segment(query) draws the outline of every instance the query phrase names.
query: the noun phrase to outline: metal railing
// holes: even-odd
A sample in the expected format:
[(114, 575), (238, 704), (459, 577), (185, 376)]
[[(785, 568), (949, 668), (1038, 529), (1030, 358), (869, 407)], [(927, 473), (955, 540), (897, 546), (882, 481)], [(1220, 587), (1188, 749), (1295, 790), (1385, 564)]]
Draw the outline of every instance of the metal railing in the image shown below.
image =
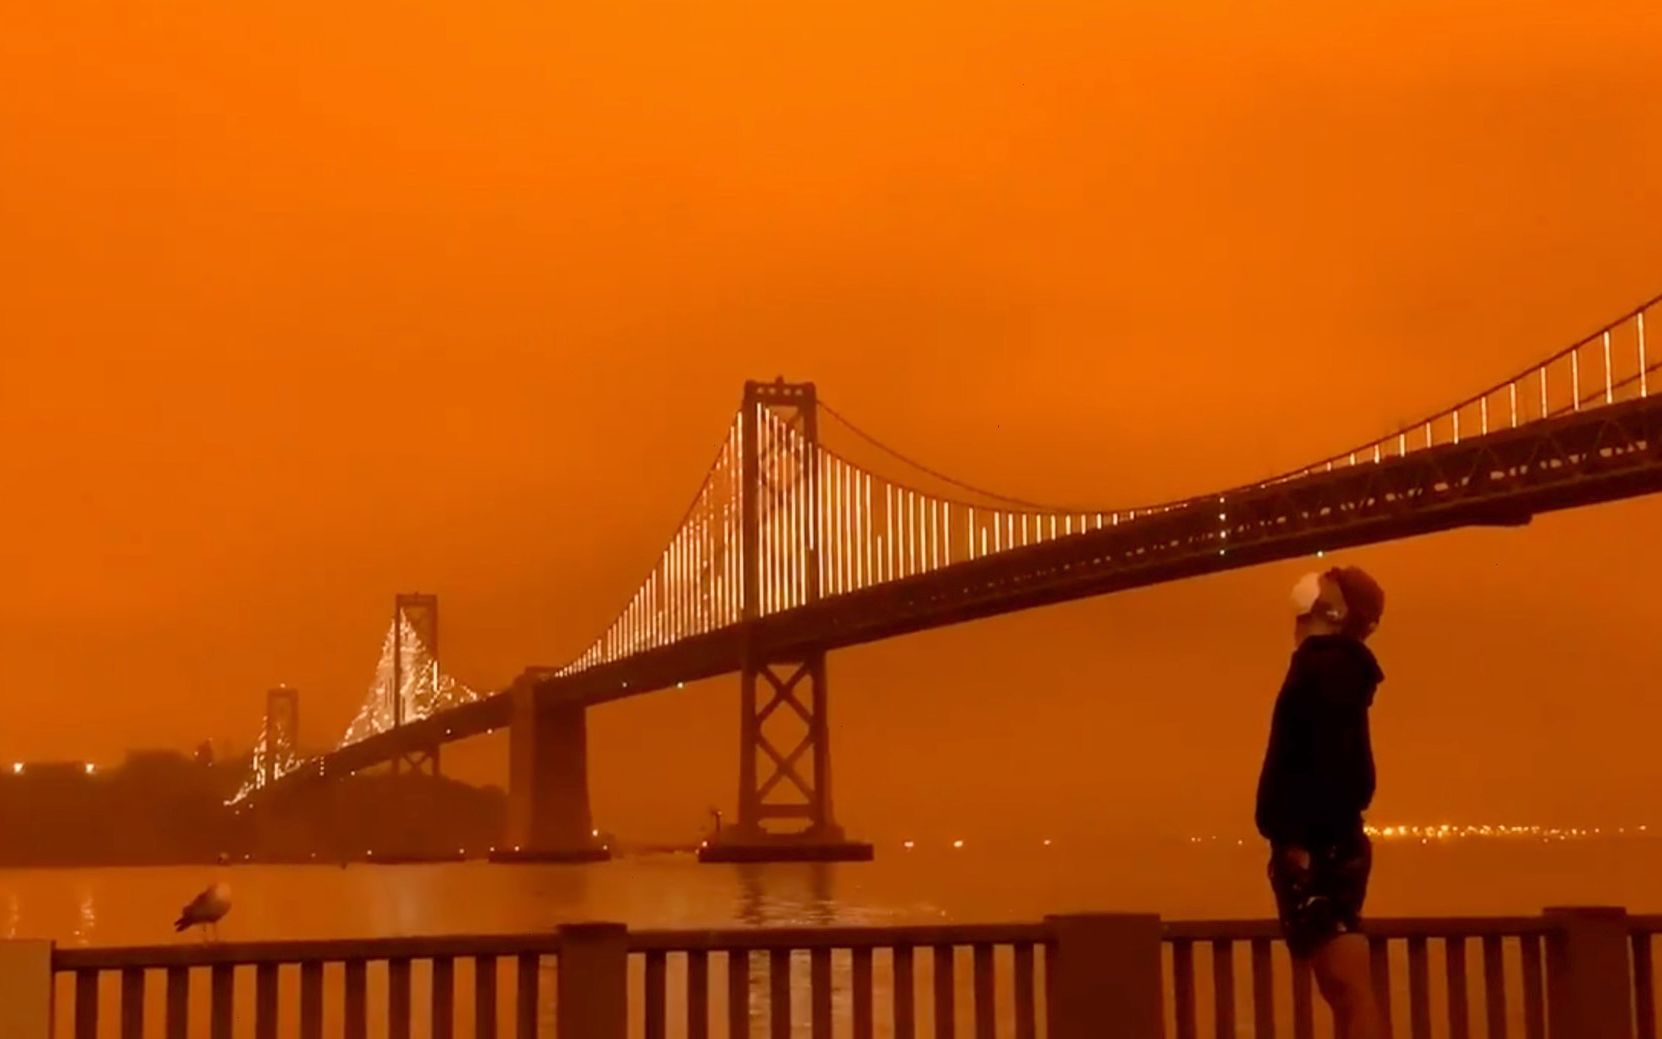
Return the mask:
[[(450, 1039), (455, 1036), (580, 1039), (750, 1037), (1071, 1037), (1313, 1039), (1331, 1034), (1307, 965), (1289, 958), (1272, 921), (1163, 921), (1147, 915), (1086, 915), (1014, 925), (631, 931), (616, 924), (571, 925), (549, 934), (57, 949), (46, 943), (0, 943), (0, 1033), (9, 1039), (190, 1037)], [(1662, 931), (1662, 917), (1629, 917), (1619, 909), (1569, 909), (1528, 917), (1377, 920), (1368, 925), (1374, 983), (1394, 1035), (1416, 1039), (1654, 1039), (1657, 1033), (1653, 936)]]
[[(1548, 917), (1371, 920), (1367, 928), (1375, 996), (1393, 1034), (1419, 1038), (1433, 1036), (1539, 1039), (1546, 1035), (1545, 939), (1556, 929)], [(1167, 925), (1170, 1034), (1183, 1039), (1204, 1035), (1311, 1038), (1319, 1034), (1311, 967), (1287, 955), (1275, 923), (1187, 922)]]
[[(59, 1036), (67, 1023), (74, 1039), (92, 1039), (113, 1034), (128, 1039), (157, 1035), (175, 1039), (204, 1035), (219, 1039), (246, 1034), (236, 1023), (252, 1020), (255, 1039), (275, 1039), (280, 1034), (315, 1039), (327, 1035), (366, 1039), (370, 1034), (409, 1037), (416, 1018), (426, 1019), (423, 1033), (439, 1039), (455, 1036), (535, 1036), (546, 1022), (538, 1019), (559, 938), (551, 934), (421, 937), (336, 941), (294, 941), (53, 950), (52, 961)], [(456, 1031), (458, 1016), (472, 1028)], [(425, 999), (414, 999), (418, 980)]]
[(1653, 941), (1658, 934), (1662, 934), (1662, 916), (1637, 916), (1629, 918), (1630, 955), (1634, 980), (1634, 1010), (1637, 1039), (1657, 1039), (1659, 1027), (1655, 995), (1658, 984), (1658, 966), (1653, 951)]
[[(694, 933), (669, 931), (631, 933), (628, 947), (643, 960), (638, 1012), (646, 1039), (675, 1035), (703, 1039), (710, 1035), (749, 1036), (762, 1027), (767, 1035), (831, 1036), (834, 1022), (846, 1022), (855, 1039), (889, 1035), (899, 1038), (923, 1035), (1007, 1035), (1032, 1039), (1042, 1026), (1045, 948), (1052, 934), (1045, 924), (1012, 925), (726, 930)], [(709, 985), (711, 956), (720, 959), (721, 981), (713, 993)]]

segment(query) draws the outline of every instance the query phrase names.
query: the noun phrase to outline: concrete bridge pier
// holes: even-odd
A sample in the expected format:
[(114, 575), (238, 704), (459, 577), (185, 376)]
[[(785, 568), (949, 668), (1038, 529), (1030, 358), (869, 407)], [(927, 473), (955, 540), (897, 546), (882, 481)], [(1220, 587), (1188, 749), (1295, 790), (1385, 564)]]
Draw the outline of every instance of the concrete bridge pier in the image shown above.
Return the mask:
[(586, 862), (607, 860), (611, 855), (596, 837), (591, 817), (586, 760), (586, 712), (581, 705), (552, 705), (542, 701), (529, 684), (513, 691), (513, 711), (510, 728), (508, 816), (505, 840), (490, 856), (492, 861)]

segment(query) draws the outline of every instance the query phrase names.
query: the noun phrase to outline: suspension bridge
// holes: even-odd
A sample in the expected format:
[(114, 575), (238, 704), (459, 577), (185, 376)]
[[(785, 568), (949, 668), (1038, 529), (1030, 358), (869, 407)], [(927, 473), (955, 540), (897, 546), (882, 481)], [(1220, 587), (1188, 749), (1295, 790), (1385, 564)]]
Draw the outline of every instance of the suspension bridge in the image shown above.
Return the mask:
[[(656, 561), (609, 626), (565, 666), (528, 668), (508, 689), (482, 695), (439, 669), (436, 599), (401, 595), (364, 705), (334, 751), (309, 759), (295, 752), (294, 730), (267, 719), (242, 798), (301, 781), (327, 780), (386, 763), (436, 768), (441, 744), (506, 727), (510, 730), (510, 847), (531, 858), (596, 856), (588, 802), (585, 712), (590, 707), (728, 673), (740, 676), (741, 726), (737, 819), (706, 851), (706, 858), (860, 857), (870, 848), (846, 841), (833, 813), (827, 653), (836, 649), (1018, 610), (1289, 558), (1473, 525), (1521, 526), (1537, 514), (1662, 491), (1662, 402), (1655, 354), (1645, 328), (1660, 296), (1505, 380), (1384, 436), (1281, 474), (1180, 500), (1104, 510), (1048, 507), (972, 487), (917, 463), (869, 436), (820, 399), (811, 383), (750, 382), (690, 505)], [(830, 424), (884, 464), (867, 462), (821, 435)]]

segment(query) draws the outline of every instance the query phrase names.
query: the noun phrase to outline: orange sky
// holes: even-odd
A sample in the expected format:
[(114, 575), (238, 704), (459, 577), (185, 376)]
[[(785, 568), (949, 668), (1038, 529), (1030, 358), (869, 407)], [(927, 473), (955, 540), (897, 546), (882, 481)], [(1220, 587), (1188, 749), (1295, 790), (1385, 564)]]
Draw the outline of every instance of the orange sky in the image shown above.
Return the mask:
[[(1662, 9), (1653, 4), (1394, 4), (1390, 14), (1318, 4), (605, 4), (87, 4), (11, 5), (0, 41), (0, 552), (6, 704), (0, 758), (117, 758), (124, 747), (252, 738), (266, 685), (298, 685), (309, 739), (338, 734), (363, 694), (394, 590), (439, 592), (448, 669), (482, 687), (579, 650), (635, 585), (688, 500), (749, 376), (815, 379), (826, 399), (892, 443), (972, 481), (1036, 499), (1120, 504), (1228, 485), (1326, 453), (1479, 388), (1662, 290)], [(1285, 654), (1291, 563), (936, 632), (837, 654), (832, 660), (839, 807), (853, 830), (874, 836), (995, 815), (1015, 826), (1247, 825), (1264, 724)], [(1356, 553), (1392, 593), (1379, 649), (1389, 676), (1377, 709), (1383, 817), (1657, 821), (1659, 501), (1546, 518), (1527, 531), (1459, 533)], [(617, 829), (692, 831), (705, 807), (733, 799), (736, 681), (603, 709), (593, 721), (596, 812)]]

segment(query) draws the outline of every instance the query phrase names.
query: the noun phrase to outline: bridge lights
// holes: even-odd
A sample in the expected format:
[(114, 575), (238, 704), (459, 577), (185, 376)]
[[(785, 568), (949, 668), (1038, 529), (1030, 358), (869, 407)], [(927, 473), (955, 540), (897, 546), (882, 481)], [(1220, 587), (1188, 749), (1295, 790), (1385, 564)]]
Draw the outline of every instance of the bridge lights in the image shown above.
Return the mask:
[[(1637, 331), (1640, 380), (1640, 397), (1648, 397), (1648, 383), (1647, 346), (1646, 342), (1644, 313), (1640, 312), (1637, 316)], [(1543, 367), (1543, 398), (1545, 376)]]

